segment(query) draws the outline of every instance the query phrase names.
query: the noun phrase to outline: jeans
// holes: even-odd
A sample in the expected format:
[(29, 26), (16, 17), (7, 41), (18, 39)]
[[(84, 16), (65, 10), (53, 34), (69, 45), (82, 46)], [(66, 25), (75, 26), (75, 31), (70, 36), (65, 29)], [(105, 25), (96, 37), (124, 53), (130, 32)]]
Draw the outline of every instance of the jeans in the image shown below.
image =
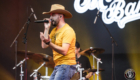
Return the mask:
[(49, 80), (70, 80), (71, 77), (75, 74), (76, 70), (76, 69), (75, 65), (59, 65), (55, 67), (53, 73), (51, 75)]

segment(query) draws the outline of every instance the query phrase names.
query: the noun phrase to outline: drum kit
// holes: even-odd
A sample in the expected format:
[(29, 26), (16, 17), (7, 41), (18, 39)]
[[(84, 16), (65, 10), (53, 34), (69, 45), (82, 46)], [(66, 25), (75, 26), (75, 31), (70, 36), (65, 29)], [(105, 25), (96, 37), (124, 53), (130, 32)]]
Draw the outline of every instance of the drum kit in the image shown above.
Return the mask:
[[(78, 64), (77, 63), (78, 68), (77, 66), (79, 74), (77, 73), (75, 73), (71, 80), (85, 80), (84, 76), (83, 78), (82, 75), (82, 71), (83, 73), (86, 72), (96, 72), (97, 76), (97, 80), (99, 80), (99, 71), (105, 71), (103, 69), (99, 69), (99, 63), (101, 63), (102, 65), (102, 63), (101, 59), (100, 59), (96, 57), (99, 53), (100, 54), (104, 52), (105, 50), (101, 48), (95, 48), (91, 47), (89, 48), (84, 50), (79, 53), (82, 55), (88, 56), (92, 55), (93, 57), (93, 68), (94, 68), (94, 59), (96, 59), (97, 63), (97, 69), (93, 69), (83, 70), (85, 69), (81, 68), (82, 67)], [(95, 80), (95, 75), (92, 76), (94, 76), (93, 80)], [(96, 56), (95, 56), (95, 55), (96, 55)]]
[[(34, 72), (29, 76), (32, 77), (33, 75), (33, 80), (39, 80), (38, 77), (38, 70), (43, 66), (51, 68), (54, 68), (55, 64), (53, 60), (53, 57), (50, 56), (46, 54), (40, 53), (35, 53), (28, 51), (27, 54), (27, 58), (26, 58), (21, 61), (14, 67), (12, 68), (15, 69), (16, 69), (16, 67), (20, 66), (21, 70), (20, 73), (21, 71), (20, 76), (20, 80), (22, 80), (23, 75), (24, 77), (23, 73), (24, 73), (22, 70), (22, 65), (24, 62), (25, 61), (28, 59), (31, 59), (35, 62), (39, 64), (40, 64), (42, 65), (38, 68), (34, 70)], [(99, 80), (99, 71), (104, 71), (103, 69), (99, 69), (99, 63), (102, 63), (101, 59), (98, 58), (94, 55), (97, 55), (103, 53), (105, 50), (101, 48), (94, 48), (90, 47), (90, 48), (84, 50), (79, 53), (82, 55), (91, 55), (93, 56), (93, 60), (94, 60), (94, 57), (97, 61), (97, 69), (91, 69), (83, 70), (85, 69), (80, 67), (82, 66), (78, 64), (76, 66), (77, 70), (76, 72), (70, 80), (85, 80), (84, 76), (83, 78), (82, 75), (82, 71), (83, 73), (88, 72), (96, 72), (97, 76), (97, 80)], [(25, 56), (25, 51), (17, 51), (17, 55), (23, 57)], [(44, 78), (50, 78), (50, 76), (40, 76), (39, 75), (40, 79), (41, 80)], [(94, 61), (93, 61), (93, 65), (94, 65)]]

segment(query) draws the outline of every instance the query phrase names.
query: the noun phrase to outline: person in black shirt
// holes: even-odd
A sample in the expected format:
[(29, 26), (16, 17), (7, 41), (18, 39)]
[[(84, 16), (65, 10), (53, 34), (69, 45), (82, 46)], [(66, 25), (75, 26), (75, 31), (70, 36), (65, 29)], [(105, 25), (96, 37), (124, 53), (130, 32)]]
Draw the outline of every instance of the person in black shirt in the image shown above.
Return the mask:
[[(80, 49), (80, 44), (77, 42), (76, 41), (75, 48), (76, 46), (75, 50), (76, 56), (76, 60), (77, 64), (80, 64), (82, 69), (83, 67), (84, 69), (85, 70), (90, 68), (91, 70), (91, 66), (88, 58), (87, 57), (80, 54), (79, 55)], [(88, 80), (88, 78), (90, 78), (93, 74), (93, 72), (89, 72), (87, 75), (87, 73), (83, 73), (82, 76), (83, 77), (87, 78), (85, 79)]]

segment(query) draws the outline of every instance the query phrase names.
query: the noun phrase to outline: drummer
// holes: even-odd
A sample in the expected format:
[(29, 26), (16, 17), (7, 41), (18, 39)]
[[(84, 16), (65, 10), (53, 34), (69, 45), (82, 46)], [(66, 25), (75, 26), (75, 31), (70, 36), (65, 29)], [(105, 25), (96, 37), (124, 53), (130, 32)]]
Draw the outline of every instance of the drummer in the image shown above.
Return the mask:
[[(76, 41), (75, 48), (76, 46), (75, 50), (76, 56), (76, 60), (77, 64), (80, 64), (82, 69), (83, 67), (85, 70), (90, 68), (91, 70), (91, 66), (88, 58), (87, 57), (80, 54), (79, 55), (80, 49), (80, 44), (77, 42)], [(93, 74), (93, 72), (89, 72), (87, 75), (87, 73), (83, 73), (82, 76), (83, 77), (87, 78), (85, 79), (88, 80), (88, 78), (90, 78)]]

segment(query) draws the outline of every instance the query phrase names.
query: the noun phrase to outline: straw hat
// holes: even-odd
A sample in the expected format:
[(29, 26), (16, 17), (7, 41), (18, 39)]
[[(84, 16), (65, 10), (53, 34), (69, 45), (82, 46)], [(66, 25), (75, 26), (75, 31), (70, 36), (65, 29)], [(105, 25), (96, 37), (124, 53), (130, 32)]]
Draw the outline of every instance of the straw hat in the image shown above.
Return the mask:
[(54, 4), (51, 6), (51, 10), (49, 12), (45, 12), (41, 13), (44, 14), (57, 13), (64, 14), (64, 18), (71, 18), (72, 16), (72, 14), (68, 11), (64, 9), (66, 8), (62, 5), (58, 4)]

